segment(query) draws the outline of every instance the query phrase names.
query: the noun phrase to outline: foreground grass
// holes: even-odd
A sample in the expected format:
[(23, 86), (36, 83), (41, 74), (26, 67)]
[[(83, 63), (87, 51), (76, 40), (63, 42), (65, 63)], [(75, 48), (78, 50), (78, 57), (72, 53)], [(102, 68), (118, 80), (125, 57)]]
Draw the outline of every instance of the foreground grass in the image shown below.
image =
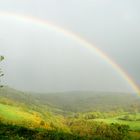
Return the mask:
[[(127, 126), (123, 126), (116, 124), (108, 125), (104, 124), (100, 124), (97, 129), (96, 132), (95, 131), (93, 135), (82, 135), (78, 133), (68, 133), (56, 129), (52, 130), (29, 128), (21, 126), (8, 124), (3, 124), (5, 123), (0, 122), (0, 139), (3, 140), (132, 140), (128, 132)], [(80, 126), (79, 127), (80, 129)]]
[(43, 129), (39, 131), (39, 130), (34, 129), (30, 129), (25, 127), (14, 125), (0, 123), (0, 140), (84, 140), (88, 139), (85, 137), (81, 137), (73, 134), (67, 133), (61, 131), (53, 130), (47, 130)]

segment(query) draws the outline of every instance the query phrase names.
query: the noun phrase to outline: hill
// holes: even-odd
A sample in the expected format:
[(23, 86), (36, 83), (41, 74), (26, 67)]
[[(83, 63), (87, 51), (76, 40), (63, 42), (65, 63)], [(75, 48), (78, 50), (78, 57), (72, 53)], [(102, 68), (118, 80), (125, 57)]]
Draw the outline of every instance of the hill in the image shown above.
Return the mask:
[(8, 87), (3, 87), (5, 88), (0, 89), (0, 98), (6, 98), (15, 102), (16, 103), (22, 103), (28, 105), (30, 108), (35, 106), (40, 108), (40, 107), (44, 106), (46, 108), (50, 111), (56, 112), (62, 114), (60, 113), (71, 112), (78, 112), (97, 111), (110, 111), (116, 109), (123, 109), (127, 111), (133, 110), (133, 108), (135, 108), (140, 109), (140, 98), (136, 95), (128, 93), (115, 93), (105, 92), (81, 91), (66, 92), (50, 93), (29, 93), (16, 90)]
[(65, 126), (63, 122), (64, 119), (62, 115), (59, 115), (58, 111), (59, 112), (64, 112), (60, 110), (59, 109), (50, 107), (46, 105), (46, 106), (41, 105), (43, 104), (39, 104), (37, 100), (32, 96), (26, 93), (14, 89), (7, 87), (5, 87), (0, 89), (0, 121), (5, 122), (12, 123), (20, 125), (31, 127), (40, 127), (50, 129), (53, 127), (54, 128), (62, 129), (63, 127), (64, 131), (66, 127)]
[(45, 94), (32, 94), (40, 103), (45, 104), (50, 104), (66, 111), (78, 112), (89, 111), (108, 111), (121, 108), (125, 110), (129, 110), (133, 109), (133, 106), (140, 108), (140, 98), (136, 95), (131, 94), (127, 93), (110, 93), (92, 92), (82, 92), (78, 91), (80, 92), (64, 92)]
[[(96, 137), (100, 139), (113, 139), (120, 140), (130, 136), (139, 139), (140, 135), (140, 122), (139, 99), (137, 96), (130, 94), (125, 94), (117, 93), (119, 94), (107, 93), (84, 92), (50, 93), (46, 94), (28, 93), (22, 92), (8, 87), (0, 88), (0, 128), (1, 126), (5, 129), (0, 129), (0, 138), (6, 139), (8, 134), (7, 140), (11, 138), (15, 139), (20, 139), (24, 138), (25, 140), (35, 136), (38, 139), (40, 136), (40, 140), (48, 139), (45, 137), (51, 136), (50, 140), (58, 137), (58, 139), (70, 139), (73, 137), (74, 139), (78, 138), (79, 139), (85, 138), (86, 139), (96, 139)], [(20, 132), (24, 130), (26, 132)]]
[(29, 105), (37, 103), (37, 100), (31, 95), (21, 91), (19, 91), (15, 89), (11, 88), (7, 86), (4, 86), (4, 87), (0, 89), (0, 97), (2, 98), (6, 98), (12, 100), (16, 102), (22, 103), (29, 104)]

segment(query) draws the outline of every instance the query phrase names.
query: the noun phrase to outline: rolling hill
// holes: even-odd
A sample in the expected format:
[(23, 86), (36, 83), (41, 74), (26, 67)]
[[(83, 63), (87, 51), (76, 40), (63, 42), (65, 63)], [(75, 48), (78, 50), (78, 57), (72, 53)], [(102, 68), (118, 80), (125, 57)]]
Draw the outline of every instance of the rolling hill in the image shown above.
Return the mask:
[(89, 111), (108, 111), (113, 110), (119, 108), (126, 109), (124, 110), (129, 110), (133, 108), (133, 106), (140, 108), (140, 99), (137, 95), (124, 93), (110, 93), (92, 92), (83, 92), (77, 91), (79, 92), (68, 92), (64, 93), (64, 92), (59, 93), (41, 94), (32, 94), (40, 103), (45, 104), (50, 104), (58, 108), (62, 109), (66, 111), (78, 112)]
[[(92, 138), (97, 136), (103, 138), (107, 138), (106, 133), (111, 139), (115, 136), (120, 140), (119, 136), (123, 137), (131, 135), (133, 137), (137, 137), (139, 140), (140, 134), (140, 110), (140, 106), (139, 99), (136, 95), (123, 93), (108, 93), (86, 92), (75, 92), (43, 93), (32, 93), (22, 92), (8, 87), (0, 88), (0, 126), (5, 128), (4, 132), (0, 129), (0, 138), (6, 137), (8, 132), (9, 140), (11, 135), (15, 138), (18, 136), (27, 138), (24, 134), (20, 132), (20, 129), (24, 129), (28, 133), (27, 140), (30, 136), (30, 132), (34, 132), (38, 140), (38, 136), (43, 138), (44, 136), (59, 137), (64, 139), (73, 137), (78, 139), (84, 136), (85, 139)], [(105, 135), (101, 133), (103, 129)], [(121, 109), (123, 111), (117, 111)]]
[(0, 97), (2, 98), (6, 98), (16, 102), (25, 104), (31, 107), (36, 106), (40, 107), (44, 106), (48, 109), (54, 111), (60, 111), (60, 113), (64, 111), (66, 112), (70, 111), (71, 112), (76, 112), (95, 111), (108, 111), (121, 108), (125, 110), (132, 110), (134, 106), (135, 107), (140, 108), (140, 98), (136, 95), (128, 93), (116, 93), (104, 92), (82, 91), (65, 92), (51, 93), (29, 93), (16, 90), (8, 87), (3, 87), (5, 88), (0, 89)]

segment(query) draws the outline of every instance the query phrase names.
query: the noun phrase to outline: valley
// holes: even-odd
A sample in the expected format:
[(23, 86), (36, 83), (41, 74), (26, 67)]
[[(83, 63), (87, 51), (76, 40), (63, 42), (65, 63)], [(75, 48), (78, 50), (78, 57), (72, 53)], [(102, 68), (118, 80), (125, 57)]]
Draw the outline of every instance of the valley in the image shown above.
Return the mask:
[[(60, 133), (60, 136), (64, 137), (67, 136), (71, 139), (113, 139), (114, 136), (116, 140), (125, 139), (140, 139), (140, 106), (139, 99), (136, 95), (128, 94), (124, 93), (124, 94), (119, 93), (114, 95), (110, 93), (102, 93), (84, 92), (56, 93), (43, 94), (32, 93), (28, 93), (22, 92), (8, 87), (4, 87), (0, 89), (0, 121), (1, 125), (5, 125), (5, 133), (0, 133), (0, 137), (6, 137), (7, 128), (12, 127), (17, 127), (21, 128), (24, 127), (28, 131), (32, 130), (33, 132), (36, 131), (36, 135), (40, 135), (40, 140), (47, 133)], [(18, 134), (19, 140), (22, 136), (24, 140), (29, 139), (28, 138)], [(12, 129), (10, 131), (13, 135)], [(48, 140), (48, 137), (44, 138)], [(124, 100), (127, 98), (127, 101)]]

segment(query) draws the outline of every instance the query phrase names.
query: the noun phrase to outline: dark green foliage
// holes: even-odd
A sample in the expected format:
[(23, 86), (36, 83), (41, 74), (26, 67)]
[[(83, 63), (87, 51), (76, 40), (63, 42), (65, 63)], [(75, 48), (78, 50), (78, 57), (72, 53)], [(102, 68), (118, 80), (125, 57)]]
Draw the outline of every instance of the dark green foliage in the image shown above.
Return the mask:
[[(0, 67), (0, 78), (4, 76), (3, 72)], [(0, 56), (0, 63), (3, 59), (4, 61), (4, 56)], [(0, 88), (4, 87), (3, 86), (3, 84), (2, 86), (0, 82)], [(0, 81), (1, 83), (1, 78)]]
[(115, 140), (123, 140), (124, 138), (127, 139), (129, 135), (129, 131), (127, 130), (129, 130), (129, 126), (125, 125), (115, 124), (108, 125), (104, 123), (101, 123), (97, 128), (95, 134), (101, 137)]
[(70, 127), (73, 133), (78, 134), (84, 136), (88, 136), (88, 138), (93, 139), (99, 139), (103, 138), (101, 139), (114, 140), (119, 140), (128, 139), (129, 137), (129, 126), (125, 125), (117, 124), (111, 123), (113, 124), (108, 124), (101, 122), (95, 122), (93, 121), (91, 122), (83, 120), (79, 120), (75, 121), (71, 121), (73, 122), (69, 123), (69, 127)]
[[(102, 123), (101, 123), (97, 126), (96, 130), (93, 135), (89, 136), (82, 136), (72, 133), (68, 133), (58, 130), (47, 130), (43, 129), (39, 131), (40, 130), (34, 129), (30, 129), (25, 127), (13, 125), (0, 123), (0, 140), (122, 140), (126, 139), (125, 140), (129, 138), (128, 135), (128, 129), (129, 127), (125, 125), (113, 124), (109, 125)], [(80, 125), (79, 128), (80, 130)]]
[(86, 138), (71, 134), (70, 134), (63, 132), (55, 130), (44, 130), (40, 131), (33, 129), (26, 128), (21, 126), (12, 125), (0, 123), (0, 140), (86, 140)]
[(0, 56), (0, 61), (4, 60), (4, 56)]

